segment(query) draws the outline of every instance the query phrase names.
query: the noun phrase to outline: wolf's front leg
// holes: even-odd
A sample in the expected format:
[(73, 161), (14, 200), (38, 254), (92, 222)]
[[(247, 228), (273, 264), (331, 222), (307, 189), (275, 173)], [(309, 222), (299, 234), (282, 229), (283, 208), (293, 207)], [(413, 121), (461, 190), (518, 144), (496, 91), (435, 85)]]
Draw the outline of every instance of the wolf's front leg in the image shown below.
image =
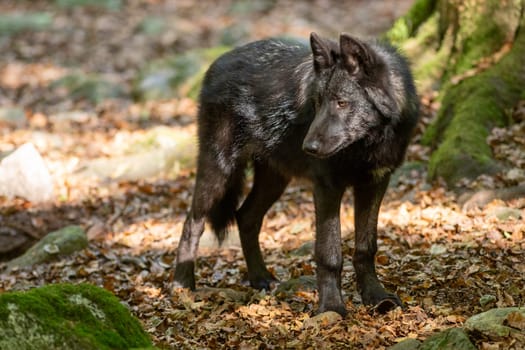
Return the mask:
[(347, 312), (342, 296), (341, 289), (342, 256), (341, 245), (340, 220), (340, 206), (344, 188), (336, 188), (322, 184), (316, 184), (314, 190), (314, 195), (316, 219), (315, 259), (317, 266), (317, 277), (319, 296), (319, 305), (318, 312), (334, 311), (340, 314), (344, 317)]
[(377, 223), (380, 206), (389, 181), (389, 175), (378, 181), (371, 182), (367, 184), (358, 184), (354, 187), (355, 207), (355, 249), (353, 257), (353, 263), (356, 273), (358, 287), (364, 304), (369, 305), (374, 305), (379, 312), (385, 312), (398, 306), (403, 306), (397, 295), (387, 292), (378, 280), (375, 267), (375, 255), (377, 251)]

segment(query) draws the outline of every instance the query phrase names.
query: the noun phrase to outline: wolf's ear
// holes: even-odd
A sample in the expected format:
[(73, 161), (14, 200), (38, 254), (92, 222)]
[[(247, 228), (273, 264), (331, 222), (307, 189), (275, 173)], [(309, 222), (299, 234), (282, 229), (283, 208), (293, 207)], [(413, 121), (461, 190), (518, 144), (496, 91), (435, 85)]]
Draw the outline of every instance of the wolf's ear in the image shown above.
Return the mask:
[(367, 44), (344, 33), (340, 35), (340, 47), (342, 59), (344, 65), (350, 74), (354, 74), (355, 75), (366, 69), (375, 63), (375, 58), (373, 53)]
[(314, 67), (316, 71), (331, 67), (334, 63), (329, 43), (323, 39), (314, 32), (312, 32), (310, 36), (310, 42), (313, 55)]
[(391, 93), (387, 89), (376, 86), (371, 85), (364, 88), (367, 95), (381, 115), (388, 119), (394, 120), (398, 120), (400, 117), (400, 110), (396, 102)]

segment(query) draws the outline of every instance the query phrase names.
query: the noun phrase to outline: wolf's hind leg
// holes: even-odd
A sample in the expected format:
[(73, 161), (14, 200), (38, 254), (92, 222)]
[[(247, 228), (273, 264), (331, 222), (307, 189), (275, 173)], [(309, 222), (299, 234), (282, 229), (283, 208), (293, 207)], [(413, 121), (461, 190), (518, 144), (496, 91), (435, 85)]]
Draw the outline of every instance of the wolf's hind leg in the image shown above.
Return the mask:
[[(205, 221), (208, 220), (220, 241), (224, 238), (226, 227), (235, 220), (235, 212), (243, 186), (244, 172), (246, 163), (241, 157), (234, 143), (218, 143), (218, 137), (212, 137), (210, 142), (202, 142), (200, 147), (195, 186), (191, 208), (185, 221), (177, 252), (176, 266), (174, 275), (173, 288), (181, 287), (195, 289), (195, 278), (194, 273), (199, 241), (204, 229)], [(223, 154), (221, 157), (217, 155), (216, 149), (220, 149)]]
[(254, 176), (253, 187), (236, 215), (243, 252), (247, 265), (249, 282), (252, 288), (270, 290), (270, 284), (277, 279), (267, 270), (261, 251), (259, 243), (259, 235), (264, 215), (276, 200), (280, 197), (290, 180), (288, 177), (283, 176), (267, 165), (258, 161), (254, 161)]
[(188, 288), (194, 290), (195, 288), (195, 280), (194, 271), (199, 241), (204, 229), (205, 218), (200, 214), (195, 214), (192, 210), (188, 215), (184, 223), (182, 234), (178, 245), (176, 263), (173, 283), (170, 287), (175, 288)]

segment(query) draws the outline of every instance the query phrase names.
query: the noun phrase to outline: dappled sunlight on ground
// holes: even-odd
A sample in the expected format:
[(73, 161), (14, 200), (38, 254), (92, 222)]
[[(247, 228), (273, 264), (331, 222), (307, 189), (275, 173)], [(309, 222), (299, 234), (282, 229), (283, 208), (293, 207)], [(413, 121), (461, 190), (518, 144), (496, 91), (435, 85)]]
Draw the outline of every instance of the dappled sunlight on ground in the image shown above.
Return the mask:
[[(406, 161), (423, 163), (395, 179), (387, 193), (379, 217), (377, 267), (380, 279), (390, 291), (397, 292), (407, 307), (380, 315), (361, 304), (351, 259), (354, 248), (354, 217), (351, 191), (345, 195), (341, 215), (344, 261), (342, 285), (349, 314), (344, 320), (312, 321), (317, 303), (317, 292), (306, 284), (294, 291), (278, 291), (279, 284), (270, 292), (256, 291), (247, 286), (245, 263), (235, 227), (221, 248), (208, 228), (202, 238), (197, 269), (197, 291), (170, 290), (176, 247), (191, 200), (195, 176), (196, 101), (183, 97), (138, 101), (131, 93), (134, 77), (145, 62), (196, 47), (211, 47), (240, 29), (242, 42), (274, 34), (307, 35), (313, 30), (332, 35), (341, 30), (375, 35), (390, 25), (394, 17), (404, 12), (411, 1), (394, 2), (353, 0), (348, 2), (314, 1), (239, 2), (220, 0), (215, 7), (193, 1), (131, 1), (119, 12), (96, 9), (59, 10), (51, 32), (21, 33), (0, 41), (0, 48), (17, 43), (0, 62), (0, 105), (19, 108), (22, 116), (16, 122), (0, 121), (0, 153), (7, 154), (26, 142), (33, 142), (44, 158), (54, 180), (56, 200), (39, 206), (19, 198), (0, 198), (0, 233), (23, 236), (32, 242), (51, 231), (70, 224), (80, 224), (90, 239), (88, 248), (64, 259), (0, 275), (0, 292), (58, 282), (90, 282), (112, 291), (137, 315), (160, 348), (330, 348), (383, 349), (406, 338), (426, 338), (437, 330), (459, 326), (470, 316), (492, 306), (525, 305), (525, 199), (495, 200), (480, 208), (463, 210), (456, 196), (439, 183), (427, 184), (424, 163), (431, 151), (417, 142), (436, 109), (435, 96), (422, 96), (424, 116)], [(294, 180), (267, 214), (259, 237), (269, 269), (282, 283), (304, 276), (315, 282), (315, 264), (312, 254), (315, 222), (310, 184)], [(96, 102), (53, 83), (60, 78), (76, 71), (103, 76), (123, 90), (123, 94)], [(522, 141), (523, 124), (510, 130), (497, 130), (491, 143), (501, 151), (500, 156), (523, 166), (523, 153), (508, 140)], [(470, 187), (501, 187), (520, 180), (516, 173), (477, 179)], [(142, 32), (142, 20), (166, 19), (164, 30), (153, 35)], [(31, 2), (8, 2), (0, 4), (0, 11), (31, 8)], [(250, 8), (254, 3), (258, 6), (276, 3), (272, 10)], [(50, 2), (35, 1), (36, 9), (47, 9)], [(480, 305), (481, 297), (493, 296), (489, 305)], [(171, 149), (184, 150), (171, 160)]]

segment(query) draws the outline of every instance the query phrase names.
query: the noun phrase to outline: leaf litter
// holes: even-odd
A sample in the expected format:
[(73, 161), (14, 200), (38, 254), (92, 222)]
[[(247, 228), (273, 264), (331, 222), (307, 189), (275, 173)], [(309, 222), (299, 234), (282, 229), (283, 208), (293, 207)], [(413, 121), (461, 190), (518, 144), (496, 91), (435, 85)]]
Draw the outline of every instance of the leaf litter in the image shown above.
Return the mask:
[[(352, 197), (347, 195), (341, 214), (345, 260), (342, 279), (349, 315), (341, 321), (336, 315), (314, 315), (318, 294), (305, 283), (284, 292), (255, 291), (245, 284), (246, 269), (238, 241), (218, 249), (214, 241), (201, 245), (197, 273), (197, 292), (178, 290), (172, 295), (169, 290), (177, 243), (192, 193), (195, 168), (181, 169), (175, 177), (163, 174), (136, 181), (85, 178), (73, 176), (85, 160), (123, 155), (130, 139), (139, 139), (148, 129), (159, 125), (194, 133), (195, 102), (185, 98), (137, 103), (126, 94), (100, 102), (74, 98), (51, 83), (75, 70), (67, 62), (74, 62), (79, 70), (103, 75), (129, 92), (131, 80), (141, 64), (165, 52), (181, 52), (192, 47), (216, 44), (222, 28), (236, 19), (231, 10), (236, 2), (220, 1), (212, 18), (207, 7), (186, 1), (130, 1), (118, 14), (107, 9), (80, 7), (68, 10), (51, 8), (48, 2), (38, 1), (34, 3), (0, 4), (2, 11), (53, 10), (52, 32), (25, 32), (5, 37), (0, 44), (7, 53), (2, 59), (0, 103), (24, 107), (23, 127), (1, 123), (0, 153), (8, 152), (31, 140), (42, 153), (55, 180), (56, 202), (38, 206), (20, 199), (0, 198), (1, 226), (32, 240), (69, 224), (82, 224), (91, 239), (88, 248), (65, 259), (0, 275), (0, 291), (16, 290), (57, 282), (90, 282), (110, 290), (129, 306), (159, 347), (186, 349), (238, 348), (242, 349), (309, 348), (330, 348), (382, 349), (408, 338), (424, 339), (436, 331), (462, 325), (467, 318), (488, 308), (525, 305), (525, 248), (524, 199), (494, 200), (482, 208), (461, 209), (454, 194), (439, 184), (427, 185), (424, 170), (416, 169), (402, 174), (385, 198), (379, 220), (378, 274), (387, 288), (399, 294), (406, 307), (380, 315), (363, 306), (356, 291), (355, 274), (350, 259), (354, 247)], [(268, 266), (281, 282), (316, 273), (311, 252), (314, 212), (309, 185), (295, 180), (269, 212), (261, 230), (261, 242)], [(313, 1), (312, 6), (325, 9), (323, 19), (294, 24), (283, 18), (282, 8), (307, 11), (301, 3), (280, 0), (275, 7), (252, 9), (245, 13), (250, 39), (285, 32), (305, 36), (312, 29), (332, 31), (331, 23), (340, 23), (340, 9), (327, 10), (328, 1)], [(514, 126), (493, 131), (489, 141), (497, 157), (508, 164), (507, 172), (465, 183), (465, 187), (503, 187), (523, 182), (520, 171), (524, 171), (523, 104), (516, 107)], [(158, 36), (136, 32), (147, 13), (165, 19), (167, 24)], [(417, 143), (417, 135), (406, 160), (426, 162), (430, 151)], [(421, 130), (427, 125), (437, 107), (434, 96), (422, 96), (424, 115)], [(522, 214), (501, 220), (492, 214), (495, 207), (513, 208)], [(523, 320), (518, 317), (508, 319), (512, 326), (523, 330)], [(479, 347), (510, 345), (504, 340), (494, 343), (478, 343)], [(371, 34), (376, 29), (364, 28)], [(307, 253), (297, 253), (302, 247)]]

